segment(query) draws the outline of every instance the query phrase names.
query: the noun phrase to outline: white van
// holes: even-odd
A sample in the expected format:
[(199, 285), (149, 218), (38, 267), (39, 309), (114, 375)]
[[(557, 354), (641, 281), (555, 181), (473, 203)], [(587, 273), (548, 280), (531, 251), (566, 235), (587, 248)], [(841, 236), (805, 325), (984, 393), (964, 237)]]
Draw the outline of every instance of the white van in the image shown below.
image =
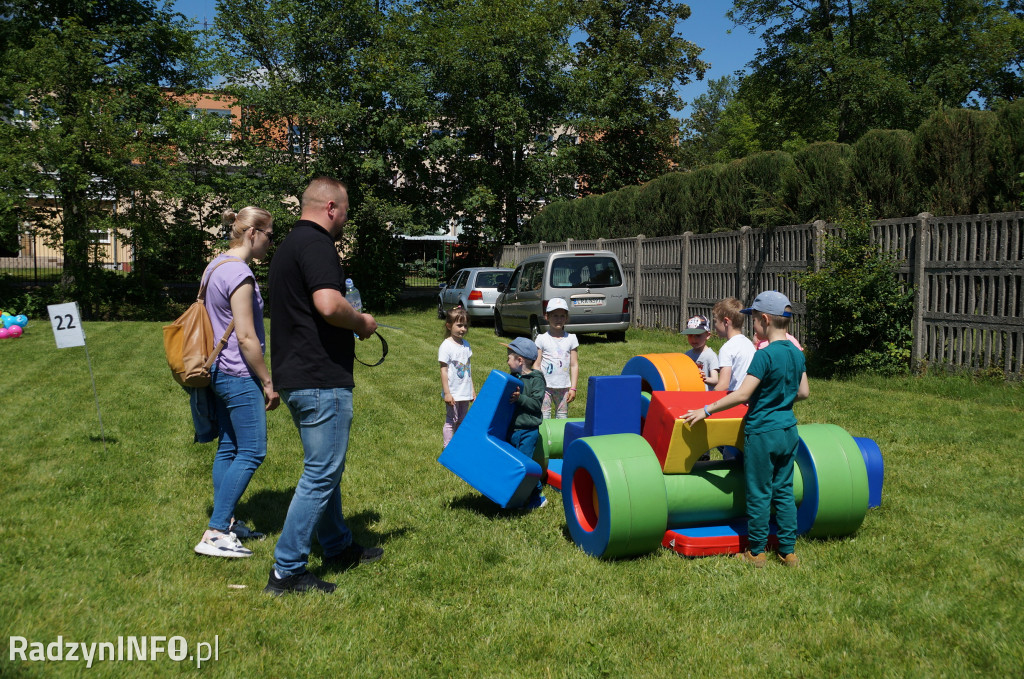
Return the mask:
[(622, 341), (629, 326), (629, 293), (619, 261), (613, 252), (605, 250), (592, 251), (560, 251), (530, 256), (516, 267), (508, 283), (498, 288), (499, 294), (494, 311), (495, 334), (516, 334), (534, 338), (548, 329), (543, 315), (548, 301), (555, 297), (563, 298), (569, 308), (569, 321), (565, 330), (572, 333), (606, 333), (611, 340)]

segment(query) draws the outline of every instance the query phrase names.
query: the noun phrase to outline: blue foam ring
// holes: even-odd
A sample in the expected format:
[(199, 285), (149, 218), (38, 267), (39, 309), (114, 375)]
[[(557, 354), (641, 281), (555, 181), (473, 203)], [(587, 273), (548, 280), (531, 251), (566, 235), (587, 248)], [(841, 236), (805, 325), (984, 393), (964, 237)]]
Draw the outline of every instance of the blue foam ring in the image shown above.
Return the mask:
[(542, 474), (541, 466), (534, 460), (523, 455), (507, 441), (515, 407), (510, 399), (513, 391), (522, 387), (522, 381), (508, 374), (493, 369), (481, 389), (467, 415), (438, 459), (439, 463), (489, 499), (503, 508), (522, 507), (537, 486)]
[(805, 535), (813, 525), (817, 517), (819, 501), (818, 473), (810, 452), (803, 439), (800, 437), (795, 458), (795, 463), (799, 468), (803, 483), (803, 497), (797, 508), (797, 535)]
[[(602, 557), (606, 552), (610, 543), (611, 523), (608, 516), (609, 498), (608, 485), (603, 480), (604, 471), (588, 445), (582, 439), (568, 447), (563, 457), (562, 480), (562, 496), (564, 513), (568, 530), (575, 544), (586, 553), (595, 557)], [(578, 492), (586, 492), (590, 489), (579, 491), (575, 488), (575, 473), (581, 468), (586, 471), (593, 482), (593, 493), (598, 513), (596, 517), (592, 517), (593, 525), (589, 528), (581, 524), (574, 506), (574, 495)]]
[(867, 470), (869, 491), (868, 508), (875, 508), (881, 505), (882, 492), (884, 477), (884, 461), (879, 447), (873, 439), (861, 437), (853, 437), (861, 452)]

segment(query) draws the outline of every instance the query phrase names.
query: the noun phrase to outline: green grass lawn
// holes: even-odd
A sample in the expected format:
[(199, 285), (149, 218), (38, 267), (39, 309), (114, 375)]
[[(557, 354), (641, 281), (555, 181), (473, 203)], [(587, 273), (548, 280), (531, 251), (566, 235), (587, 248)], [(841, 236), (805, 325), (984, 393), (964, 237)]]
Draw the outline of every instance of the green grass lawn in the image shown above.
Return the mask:
[[(250, 677), (847, 676), (1020, 676), (1024, 670), (1024, 475), (1022, 470), (1024, 390), (1018, 385), (962, 378), (811, 380), (811, 398), (796, 407), (801, 423), (828, 422), (877, 441), (887, 462), (883, 503), (851, 538), (796, 543), (804, 566), (794, 571), (772, 564), (760, 572), (727, 558), (686, 559), (665, 550), (637, 559), (607, 562), (586, 556), (568, 540), (559, 494), (550, 490), (551, 505), (531, 514), (501, 511), (438, 464), (443, 416), (436, 353), (443, 328), (428, 305), (377, 319), (400, 329), (383, 329), (392, 350), (382, 367), (357, 369), (356, 416), (343, 487), (345, 510), (360, 541), (386, 549), (383, 561), (342, 573), (323, 573), (316, 549), (310, 567), (340, 586), (335, 594), (273, 598), (262, 593), (290, 496), (301, 471), (301, 444), (285, 408), (269, 414), (269, 454), (239, 505), (238, 515), (270, 534), (247, 560), (218, 560), (193, 554), (211, 510), (210, 471), (214, 446), (192, 444), (187, 399), (165, 368), (159, 323), (86, 323), (86, 329), (107, 441), (102, 443), (84, 350), (57, 350), (46, 320), (34, 319), (20, 340), (0, 340), (0, 464), (0, 629), (9, 646), (0, 657), (0, 676), (162, 676), (196, 672), (189, 661), (105, 662), (11, 662), (11, 636), (34, 642), (114, 642), (121, 636), (183, 636), (190, 646), (217, 641), (220, 658), (202, 667), (204, 676)], [(616, 374), (634, 354), (685, 350), (685, 339), (668, 332), (634, 330), (625, 344), (585, 338), (580, 350), (581, 388), (589, 375)], [(505, 351), (488, 328), (470, 329), (476, 385), (505, 364)], [(357, 348), (367, 362), (376, 348), (368, 343)], [(569, 414), (582, 416), (585, 389)]]

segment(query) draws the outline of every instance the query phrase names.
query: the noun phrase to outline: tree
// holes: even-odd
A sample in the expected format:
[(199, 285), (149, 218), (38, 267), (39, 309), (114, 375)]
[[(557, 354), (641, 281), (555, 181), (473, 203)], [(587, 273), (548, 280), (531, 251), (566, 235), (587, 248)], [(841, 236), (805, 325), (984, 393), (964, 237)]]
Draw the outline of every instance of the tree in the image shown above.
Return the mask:
[[(422, 71), (411, 57), (413, 36), (402, 30), (409, 17), (398, 5), (374, 0), (270, 0), (254, 4), (245, 0), (220, 0), (215, 24), (228, 91), (243, 108), (239, 153), (244, 162), (245, 194), (273, 212), (295, 204), (310, 179), (321, 174), (337, 177), (348, 185), (351, 210), (341, 249), (354, 255), (349, 263), (364, 275), (356, 281), (371, 308), (386, 309), (396, 298), (402, 283), (388, 244), (396, 234), (434, 232), (446, 222), (432, 183), (430, 119)], [(357, 257), (389, 252), (385, 260), (360, 262)]]
[[(524, 221), (549, 202), (578, 195), (580, 180), (617, 187), (653, 178), (669, 166), (678, 129), (669, 112), (679, 104), (673, 88), (705, 65), (695, 59), (699, 49), (675, 35), (675, 20), (689, 14), (685, 5), (665, 0), (638, 3), (598, 0), (577, 3), (564, 0), (393, 0), (270, 0), (256, 4), (243, 0), (220, 0), (217, 24), (229, 90), (244, 107), (242, 154), (251, 169), (248, 180), (268, 197), (293, 198), (314, 173), (331, 173), (351, 183), (353, 233), (357, 234), (363, 206), (375, 202), (367, 217), (382, 228), (424, 232), (457, 225), (477, 257), (489, 258), (492, 245), (521, 238)], [(570, 42), (573, 26), (586, 28), (585, 40), (575, 47)], [(380, 215), (402, 216), (381, 221)]]
[(737, 97), (747, 104), (757, 124), (759, 138), (764, 148), (780, 148), (788, 140), (853, 142), (869, 129), (914, 129), (940, 104), (948, 106), (979, 106), (1000, 98), (1013, 99), (1024, 92), (1019, 70), (1024, 54), (1024, 18), (1012, 11), (1016, 3), (985, 0), (767, 0), (735, 0), (729, 17), (753, 31), (761, 30), (765, 43), (751, 63), (753, 72), (742, 81)]
[(584, 0), (579, 4), (576, 24), (586, 38), (575, 45), (575, 61), (572, 71), (573, 114), (571, 125), (579, 134), (580, 143), (571, 150), (577, 171), (583, 179), (582, 193), (603, 193), (628, 185), (647, 182), (670, 170), (679, 138), (679, 125), (671, 113), (684, 107), (676, 88), (690, 82), (693, 76), (702, 79), (709, 64), (699, 59), (702, 49), (678, 34), (678, 26), (690, 16), (690, 6), (673, 0)]
[(904, 373), (909, 369), (912, 341), (913, 290), (905, 288), (897, 277), (898, 262), (893, 254), (884, 252), (871, 242), (870, 205), (856, 210), (843, 206), (837, 221), (843, 233), (825, 237), (821, 267), (798, 276), (798, 282), (806, 293), (809, 324), (809, 342), (811, 350), (808, 359), (809, 373), (824, 376), (844, 375), (862, 371), (892, 374)]
[(17, 198), (18, 218), (29, 221), (63, 249), (66, 294), (82, 303), (85, 315), (95, 311), (97, 267), (91, 263), (99, 246), (92, 237), (96, 230), (124, 229), (141, 233), (160, 220), (160, 212), (142, 210), (160, 186), (161, 168), (175, 159), (172, 141), (158, 133), (161, 114), (179, 107), (160, 86), (181, 86), (193, 78), (194, 43), (182, 17), (157, 6), (152, 0), (53, 0), (35, 3), (7, 0), (0, 4), (0, 110), (0, 143), (6, 154), (5, 191)]
[(745, 102), (736, 99), (738, 80), (731, 75), (709, 81), (708, 91), (693, 101), (690, 117), (683, 121), (680, 145), (680, 163), (683, 168), (692, 169), (711, 164), (728, 162), (757, 152), (761, 149), (756, 137), (756, 127)]
[(573, 191), (573, 176), (565, 169), (566, 153), (574, 135), (564, 126), (569, 114), (567, 92), (570, 80), (568, 39), (570, 16), (567, 5), (559, 0), (474, 0), (459, 2), (429, 0), (418, 4), (412, 24), (417, 36), (416, 57), (422, 61), (432, 116), (431, 164), (434, 171), (430, 179), (447, 198), (449, 216), (460, 223), (467, 241), (512, 242), (520, 237), (523, 222), (545, 202)]
[(380, 45), (383, 20), (374, 0), (344, 0), (340, 2), (283, 0), (254, 3), (243, 0), (220, 0), (215, 25), (222, 53), (221, 68), (227, 83), (225, 89), (243, 107), (241, 150), (254, 184), (277, 198), (298, 198), (311, 176), (330, 173), (346, 181), (354, 198), (378, 183), (377, 175), (394, 169), (382, 162), (377, 126), (388, 104), (372, 57)]
[(904, 130), (872, 130), (860, 138), (855, 145), (851, 166), (859, 193), (864, 201), (871, 204), (876, 211), (876, 217), (883, 218), (914, 215), (920, 212), (920, 183), (915, 164), (912, 133)]

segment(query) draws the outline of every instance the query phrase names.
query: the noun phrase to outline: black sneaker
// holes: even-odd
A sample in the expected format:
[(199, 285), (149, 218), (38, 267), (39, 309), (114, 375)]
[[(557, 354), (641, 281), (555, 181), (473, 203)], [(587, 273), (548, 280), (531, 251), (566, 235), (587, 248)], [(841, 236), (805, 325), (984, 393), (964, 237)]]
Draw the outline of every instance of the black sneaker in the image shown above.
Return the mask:
[(266, 536), (265, 533), (259, 532), (252, 529), (243, 522), (235, 520), (231, 525), (229, 531), (234, 533), (237, 539), (242, 541), (249, 540), (264, 540)]
[(341, 552), (335, 555), (324, 557), (323, 562), (325, 566), (335, 570), (346, 570), (355, 566), (371, 563), (378, 561), (383, 557), (384, 549), (377, 547), (365, 547), (355, 542), (353, 542)]
[(333, 593), (336, 588), (335, 584), (323, 581), (308, 571), (281, 578), (277, 578), (272, 567), (264, 592), (277, 596), (292, 592), (297, 593), (304, 593), (310, 591), (320, 591), (326, 593)]

